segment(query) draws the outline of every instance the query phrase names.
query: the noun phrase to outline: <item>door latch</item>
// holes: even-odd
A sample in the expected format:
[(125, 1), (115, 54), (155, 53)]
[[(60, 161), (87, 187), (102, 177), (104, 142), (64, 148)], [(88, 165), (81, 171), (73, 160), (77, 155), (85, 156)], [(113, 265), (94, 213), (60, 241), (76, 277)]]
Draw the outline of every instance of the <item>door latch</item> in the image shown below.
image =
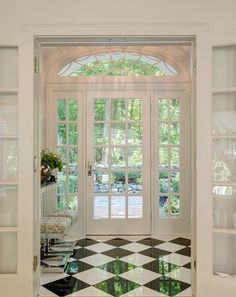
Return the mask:
[(95, 171), (93, 168), (91, 160), (90, 162), (89, 160), (87, 166), (88, 164), (88, 176), (92, 176), (92, 172), (96, 172)]

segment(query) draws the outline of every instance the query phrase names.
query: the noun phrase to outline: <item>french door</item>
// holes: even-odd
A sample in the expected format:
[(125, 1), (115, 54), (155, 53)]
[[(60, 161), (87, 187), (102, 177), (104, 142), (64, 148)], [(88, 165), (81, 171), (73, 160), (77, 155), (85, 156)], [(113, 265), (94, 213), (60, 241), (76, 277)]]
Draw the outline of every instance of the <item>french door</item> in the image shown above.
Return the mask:
[(126, 91), (118, 90), (116, 91), (88, 91), (86, 96), (87, 108), (87, 162), (86, 166), (87, 182), (87, 234), (146, 234), (150, 233), (150, 93), (146, 91)]

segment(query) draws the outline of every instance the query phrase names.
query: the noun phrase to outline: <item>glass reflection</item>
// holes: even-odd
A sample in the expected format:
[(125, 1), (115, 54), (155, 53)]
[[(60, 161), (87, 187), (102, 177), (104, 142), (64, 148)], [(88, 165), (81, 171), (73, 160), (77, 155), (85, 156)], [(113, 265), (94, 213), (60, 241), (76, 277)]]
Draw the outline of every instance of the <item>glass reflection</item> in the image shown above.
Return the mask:
[(143, 187), (143, 173), (141, 172), (128, 172), (128, 193), (134, 193), (134, 194), (138, 193), (142, 193)]
[(108, 193), (109, 189), (109, 173), (101, 172), (95, 172), (94, 177), (94, 193)]
[(126, 217), (126, 201), (125, 196), (111, 196), (111, 218), (117, 218), (115, 219), (124, 218)]

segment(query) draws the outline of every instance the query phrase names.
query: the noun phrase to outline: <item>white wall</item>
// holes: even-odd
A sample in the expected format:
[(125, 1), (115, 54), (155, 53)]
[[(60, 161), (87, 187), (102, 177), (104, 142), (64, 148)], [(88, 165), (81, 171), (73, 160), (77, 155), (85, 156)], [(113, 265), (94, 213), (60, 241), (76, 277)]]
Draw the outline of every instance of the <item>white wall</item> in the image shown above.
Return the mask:
[(95, 0), (72, 0), (68, 1), (64, 0), (7, 0), (0, 0), (0, 33), (1, 39), (10, 33), (13, 34), (19, 32), (18, 24), (27, 23), (61, 23), (65, 24), (82, 23), (116, 23), (157, 22), (174, 23), (199, 22), (212, 24), (215, 28), (236, 26), (235, 14), (236, 8), (236, 1), (232, 0), (197, 0), (164, 0)]

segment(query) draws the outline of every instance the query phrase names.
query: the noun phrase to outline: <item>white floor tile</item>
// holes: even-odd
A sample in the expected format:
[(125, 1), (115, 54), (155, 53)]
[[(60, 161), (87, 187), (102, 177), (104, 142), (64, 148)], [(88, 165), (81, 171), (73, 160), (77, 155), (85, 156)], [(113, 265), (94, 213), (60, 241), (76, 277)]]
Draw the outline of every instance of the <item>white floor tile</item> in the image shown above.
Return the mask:
[(177, 297), (192, 297), (192, 290), (190, 286), (189, 288), (188, 288), (185, 290), (174, 296)]
[(80, 259), (80, 261), (87, 263), (94, 266), (97, 266), (105, 264), (114, 260), (114, 258), (101, 254), (96, 254), (94, 255)]
[(183, 282), (191, 284), (191, 269), (188, 269), (184, 267), (181, 267), (165, 275), (168, 277), (178, 280), (183, 281)]
[(104, 243), (99, 243), (86, 247), (86, 249), (99, 253), (101, 253), (115, 248), (114, 246)]
[(139, 254), (135, 253), (133, 254), (132, 254), (128, 256), (121, 258), (119, 259), (121, 260), (128, 263), (133, 264), (137, 266), (141, 266), (145, 264), (155, 260), (154, 258)]
[(106, 271), (102, 270), (98, 268), (93, 268), (86, 271), (72, 275), (74, 277), (80, 280), (91, 285), (94, 285), (98, 283), (113, 277), (115, 276), (113, 274)]
[(169, 251), (170, 252), (175, 252), (181, 249), (185, 248), (185, 246), (180, 245), (173, 243), (170, 242), (166, 242), (155, 246), (156, 248)]
[(132, 297), (130, 296), (137, 297), (152, 297), (161, 296), (166, 297), (167, 295), (161, 293), (153, 290), (146, 287), (141, 286), (127, 293), (120, 296), (121, 297)]
[(39, 290), (39, 297), (46, 297), (59, 296), (57, 295), (52, 292), (41, 286)]
[(120, 275), (121, 277), (137, 283), (141, 285), (143, 285), (159, 277), (160, 275), (160, 274), (147, 270), (141, 267), (138, 267), (127, 272), (123, 273)]
[(47, 283), (49, 283), (57, 280), (62, 279), (70, 275), (63, 273), (41, 273), (40, 280), (40, 284), (43, 285)]
[(113, 297), (112, 295), (108, 294), (105, 292), (96, 288), (92, 287), (88, 287), (86, 288), (81, 290), (65, 296), (66, 297), (80, 297), (78, 296), (83, 297), (81, 296), (86, 297), (91, 297), (100, 296), (109, 297)]
[(161, 257), (161, 261), (162, 260), (169, 263), (175, 264), (181, 266), (182, 266), (190, 262), (191, 260), (191, 258), (187, 256), (182, 255), (174, 253)]
[(121, 246), (122, 249), (125, 249), (133, 252), (136, 253), (144, 250), (149, 248), (151, 247), (143, 244), (142, 244), (134, 242), (132, 243)]

